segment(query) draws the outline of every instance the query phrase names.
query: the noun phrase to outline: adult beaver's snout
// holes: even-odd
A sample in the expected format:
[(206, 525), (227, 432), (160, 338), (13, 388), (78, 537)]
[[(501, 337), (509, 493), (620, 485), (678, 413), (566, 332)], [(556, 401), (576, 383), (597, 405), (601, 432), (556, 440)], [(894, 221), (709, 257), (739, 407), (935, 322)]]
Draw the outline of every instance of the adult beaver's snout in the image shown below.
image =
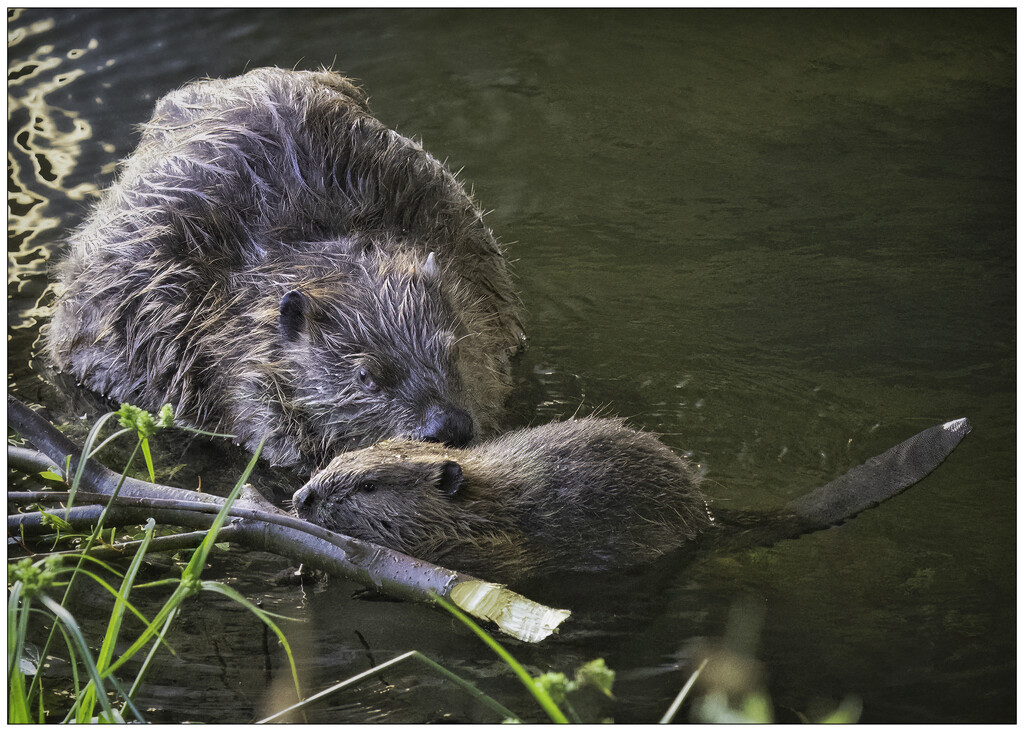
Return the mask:
[(473, 436), (474, 427), (472, 417), (465, 411), (458, 408), (450, 407), (445, 409), (435, 408), (430, 411), (422, 437), (422, 441), (442, 443), (452, 447), (460, 448), (468, 445)]

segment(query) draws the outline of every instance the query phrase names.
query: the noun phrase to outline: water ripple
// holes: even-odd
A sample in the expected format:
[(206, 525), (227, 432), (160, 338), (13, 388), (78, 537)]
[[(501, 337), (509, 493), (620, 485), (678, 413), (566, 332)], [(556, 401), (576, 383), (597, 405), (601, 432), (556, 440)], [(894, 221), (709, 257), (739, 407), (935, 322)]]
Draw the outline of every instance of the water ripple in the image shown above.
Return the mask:
[[(27, 40), (51, 30), (55, 24), (51, 18), (9, 30), (8, 41), (11, 54), (8, 64), (8, 119), (10, 143), (8, 150), (8, 285), (13, 296), (11, 330), (35, 329), (38, 318), (49, 316), (49, 309), (41, 302), (53, 300), (46, 282), (47, 264), (53, 253), (52, 244), (62, 231), (62, 219), (53, 212), (55, 201), (81, 201), (98, 193), (98, 187), (89, 181), (69, 186), (66, 180), (74, 171), (82, 154), (82, 144), (93, 137), (92, 125), (77, 113), (51, 103), (50, 98), (86, 73), (80, 68), (69, 68), (68, 60), (77, 60), (98, 46), (94, 39), (87, 46), (60, 53), (53, 45), (43, 44), (34, 49), (18, 48)], [(13, 22), (20, 16), (17, 10), (8, 17)]]

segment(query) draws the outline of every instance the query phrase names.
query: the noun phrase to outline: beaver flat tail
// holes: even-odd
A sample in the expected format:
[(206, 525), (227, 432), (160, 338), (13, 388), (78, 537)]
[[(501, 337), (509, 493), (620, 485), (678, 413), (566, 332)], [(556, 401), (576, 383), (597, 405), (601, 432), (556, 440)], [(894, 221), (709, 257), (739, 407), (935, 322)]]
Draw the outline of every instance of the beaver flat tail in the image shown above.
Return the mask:
[(967, 418), (960, 418), (925, 430), (866, 462), (827, 484), (787, 504), (786, 509), (822, 528), (839, 524), (863, 511), (900, 493), (921, 480), (937, 468), (972, 429)]
[(782, 509), (768, 513), (716, 508), (714, 512), (721, 530), (708, 534), (714, 550), (737, 550), (769, 545), (843, 523), (860, 513), (900, 493), (921, 480), (938, 467), (972, 429), (968, 419), (962, 418), (937, 425), (921, 432), (828, 483), (786, 504)]

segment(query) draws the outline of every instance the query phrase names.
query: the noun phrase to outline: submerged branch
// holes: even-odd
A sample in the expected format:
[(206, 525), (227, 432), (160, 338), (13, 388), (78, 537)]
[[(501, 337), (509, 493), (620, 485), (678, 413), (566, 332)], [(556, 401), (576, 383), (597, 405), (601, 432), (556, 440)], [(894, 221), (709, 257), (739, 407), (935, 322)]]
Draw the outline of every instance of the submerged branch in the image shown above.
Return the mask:
[(50, 470), (60, 475), (63, 471), (59, 468), (55, 468), (53, 461), (41, 452), (27, 448), (11, 445), (7, 447), (8, 466), (26, 473), (40, 473)]
[[(208, 532), (204, 530), (155, 537), (147, 543), (143, 540), (108, 543), (90, 548), (87, 553), (91, 557), (102, 560), (120, 559), (134, 557), (144, 546), (148, 553), (175, 551), (186, 549), (194, 549), (200, 545)], [(56, 555), (77, 556), (84, 550), (72, 549), (35, 553), (35, 557)], [(228, 542), (233, 540), (234, 532), (231, 527), (223, 527), (218, 534), (218, 541)], [(83, 522), (83, 529), (93, 525), (94, 521)], [(77, 527), (77, 522), (73, 520), (68, 522), (73, 528)]]
[[(570, 611), (546, 607), (496, 584), (432, 564), (374, 544), (338, 534), (280, 511), (252, 491), (240, 498), (229, 511), (230, 539), (251, 548), (286, 556), (309, 567), (352, 580), (396, 598), (433, 603), (432, 594), (447, 599), (475, 617), (494, 622), (503, 632), (525, 641), (536, 642), (553, 633)], [(75, 499), (94, 503), (99, 496), (106, 503), (120, 480), (124, 482), (107, 516), (107, 520), (123, 524), (142, 522), (152, 517), (165, 524), (205, 530), (223, 505), (224, 498), (123, 477), (90, 459), (83, 468), (82, 487)], [(50, 423), (9, 394), (8, 399), (8, 425), (60, 467), (70, 455), (69, 475), (76, 473), (81, 452)], [(9, 515), (9, 531), (42, 523), (41, 513)], [(71, 508), (71, 518), (79, 519), (93, 506)], [(61, 509), (48, 512), (63, 518), (69, 513)]]

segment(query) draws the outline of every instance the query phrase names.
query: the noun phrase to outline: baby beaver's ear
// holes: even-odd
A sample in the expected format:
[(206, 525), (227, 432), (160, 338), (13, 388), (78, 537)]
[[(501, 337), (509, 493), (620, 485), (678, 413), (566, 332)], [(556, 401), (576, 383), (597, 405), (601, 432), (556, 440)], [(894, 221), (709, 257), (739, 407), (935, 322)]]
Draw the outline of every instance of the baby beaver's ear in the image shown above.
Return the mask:
[(437, 488), (442, 494), (450, 498), (454, 498), (458, 494), (463, 482), (463, 474), (461, 466), (456, 462), (449, 460), (442, 462)]

